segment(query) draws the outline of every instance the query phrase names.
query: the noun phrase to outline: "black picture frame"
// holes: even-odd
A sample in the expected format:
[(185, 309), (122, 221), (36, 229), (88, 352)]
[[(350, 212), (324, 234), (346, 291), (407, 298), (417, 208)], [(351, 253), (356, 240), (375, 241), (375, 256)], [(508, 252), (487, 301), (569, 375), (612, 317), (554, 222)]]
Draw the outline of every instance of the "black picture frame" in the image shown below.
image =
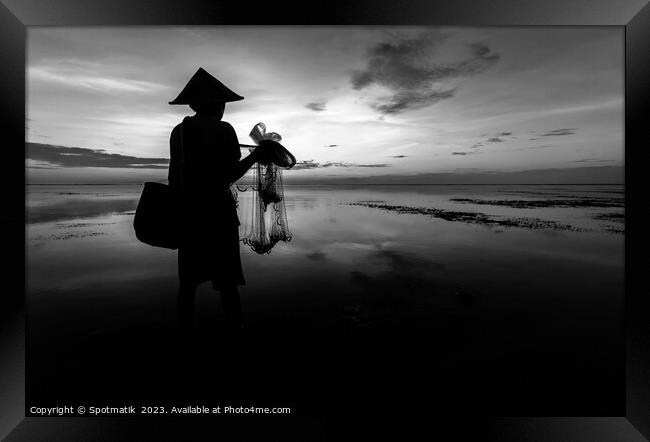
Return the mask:
[[(647, 250), (648, 236), (641, 224), (644, 206), (643, 185), (643, 154), (647, 144), (645, 133), (650, 124), (650, 7), (647, 0), (471, 0), (408, 2), (368, 0), (336, 4), (322, 1), (309, 2), (301, 8), (274, 3), (255, 7), (247, 2), (184, 0), (0, 0), (0, 120), (2, 124), (2, 146), (7, 166), (0, 177), (4, 206), (0, 217), (4, 239), (4, 260), (0, 270), (3, 282), (0, 338), (2, 383), (0, 387), (0, 435), (8, 441), (99, 440), (176, 440), (183, 433), (185, 441), (197, 439), (201, 428), (195, 421), (151, 422), (110, 418), (24, 418), (25, 292), (25, 237), (17, 233), (25, 229), (25, 171), (23, 150), (25, 139), (25, 94), (26, 28), (32, 26), (197, 25), (269, 24), (386, 25), (545, 26), (621, 26), (625, 28), (625, 176), (626, 202), (625, 241), (626, 407), (624, 417), (542, 417), (520, 418), (496, 417), (464, 422), (462, 418), (437, 422), (432, 416), (427, 427), (433, 437), (444, 430), (454, 440), (471, 434), (479, 440), (593, 440), (632, 441), (650, 437), (650, 307), (643, 281), (644, 264), (643, 253)], [(301, 440), (324, 440), (328, 434), (320, 422), (299, 423), (311, 432)], [(263, 424), (280, 432), (284, 430), (281, 421)]]

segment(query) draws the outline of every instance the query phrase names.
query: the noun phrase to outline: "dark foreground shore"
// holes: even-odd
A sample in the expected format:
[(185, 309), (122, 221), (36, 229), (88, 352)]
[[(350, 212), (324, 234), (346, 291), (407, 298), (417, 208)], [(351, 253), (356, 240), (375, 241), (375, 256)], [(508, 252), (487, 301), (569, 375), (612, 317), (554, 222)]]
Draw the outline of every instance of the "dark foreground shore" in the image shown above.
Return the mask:
[[(306, 285), (281, 293), (260, 293), (254, 298), (242, 293), (248, 331), (247, 343), (233, 346), (228, 339), (217, 295), (204, 286), (200, 289), (195, 337), (189, 346), (181, 341), (175, 315), (174, 278), (132, 281), (113, 287), (92, 286), (76, 293), (47, 293), (60, 302), (30, 302), (29, 315), (28, 397), (31, 403), (59, 403), (69, 400), (101, 404), (126, 403), (130, 400), (190, 406), (202, 403), (287, 406), (300, 415), (351, 415), (395, 407), (425, 406), (427, 411), (448, 414), (469, 413), (485, 415), (543, 415), (547, 413), (609, 415), (624, 410), (622, 391), (612, 380), (623, 382), (622, 328), (601, 328), (602, 315), (618, 313), (623, 305), (610, 299), (596, 281), (570, 301), (548, 293), (543, 297), (533, 296), (545, 287), (521, 287), (515, 280), (509, 292), (500, 294), (498, 302), (490, 301), (490, 292), (458, 292), (452, 287), (422, 287), (423, 281), (407, 273), (381, 279), (370, 279), (361, 274), (352, 277), (373, 296), (344, 299), (329, 291), (325, 281), (307, 291)], [(119, 302), (107, 302), (116, 288), (121, 294)], [(92, 291), (94, 299), (78, 302)], [(524, 300), (521, 289), (529, 293)]]

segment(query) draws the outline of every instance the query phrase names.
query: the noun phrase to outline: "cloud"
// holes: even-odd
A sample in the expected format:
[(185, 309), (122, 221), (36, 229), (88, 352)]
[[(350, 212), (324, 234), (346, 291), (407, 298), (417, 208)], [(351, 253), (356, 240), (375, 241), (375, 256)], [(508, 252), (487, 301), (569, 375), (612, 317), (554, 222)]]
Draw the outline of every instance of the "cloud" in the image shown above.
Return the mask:
[(481, 43), (466, 44), (457, 49), (457, 53), (464, 56), (460, 61), (443, 61), (439, 49), (448, 39), (449, 35), (441, 32), (428, 32), (415, 37), (394, 37), (392, 41), (380, 42), (368, 50), (366, 69), (352, 71), (351, 81), (354, 89), (359, 90), (375, 85), (388, 89), (391, 95), (378, 102), (371, 103), (371, 107), (383, 114), (395, 114), (406, 110), (422, 108), (455, 96), (456, 88), (446, 84), (449, 80), (478, 74), (499, 61), (499, 55), (492, 52), (490, 48)]
[(562, 129), (551, 130), (541, 134), (539, 135), (541, 136), (558, 136), (573, 135), (577, 129), (578, 128), (564, 128)]
[(320, 167), (319, 163), (317, 163), (312, 160), (307, 160), (303, 161), (298, 161), (291, 170), (315, 169)]
[(26, 159), (26, 165), (25, 163), (26, 168), (33, 169), (57, 169), (60, 168), (56, 165), (46, 161), (42, 161), (34, 160), (27, 158)]
[(508, 140), (503, 138), (508, 136), (511, 140), (515, 138), (512, 131), (506, 131), (495, 134), (497, 135), (490, 135), (486, 133), (481, 134), (479, 137), (484, 139), (477, 142), (470, 146), (470, 149), (477, 149), (486, 145), (490, 143), (502, 143)]
[(389, 103), (372, 105), (373, 108), (383, 114), (393, 114), (401, 112), (408, 109), (415, 109), (425, 107), (446, 99), (453, 97), (455, 90), (451, 89), (450, 90), (425, 92), (407, 91), (403, 91), (395, 94)]
[(319, 112), (324, 111), (326, 108), (326, 102), (324, 101), (321, 101), (317, 102), (311, 102), (306, 104), (305, 107), (314, 111)]
[(72, 88), (77, 88), (112, 94), (125, 92), (140, 93), (153, 93), (167, 89), (167, 86), (161, 84), (148, 81), (136, 80), (125, 78), (102, 76), (100, 72), (84, 69), (80, 69), (75, 66), (67, 66), (36, 66), (28, 68), (30, 81), (39, 81), (61, 85)]
[(484, 146), (489, 143), (500, 143), (506, 141), (503, 137), (511, 136), (513, 132), (502, 132), (498, 134), (491, 136), (487, 134), (481, 134), (480, 137), (484, 139), (473, 144), (468, 148), (472, 149), (477, 149)]
[(598, 163), (613, 162), (616, 160), (606, 159), (587, 158), (583, 158), (585, 159), (575, 160), (570, 162), (579, 163), (588, 163), (586, 162)]
[(30, 161), (27, 166), (28, 168), (61, 167), (93, 167), (116, 168), (151, 169), (164, 169), (168, 168), (169, 158), (142, 158), (117, 154), (106, 153), (103, 149), (93, 149), (74, 147), (68, 147), (34, 143), (26, 143), (26, 159)]
[(363, 164), (340, 162), (333, 162), (319, 163), (312, 160), (298, 161), (295, 166), (291, 169), (294, 170), (317, 169), (324, 168), (336, 167), (351, 168), (357, 167), (362, 168), (378, 168), (389, 167), (389, 164)]

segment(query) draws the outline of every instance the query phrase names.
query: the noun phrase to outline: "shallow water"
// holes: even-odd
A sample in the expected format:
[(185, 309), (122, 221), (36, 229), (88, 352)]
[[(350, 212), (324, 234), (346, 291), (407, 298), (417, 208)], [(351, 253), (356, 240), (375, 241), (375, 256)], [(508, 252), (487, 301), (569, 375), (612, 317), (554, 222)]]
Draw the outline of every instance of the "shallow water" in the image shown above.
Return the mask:
[[(482, 265), (487, 273), (498, 271), (501, 260), (509, 258), (509, 273), (521, 262), (520, 272), (527, 273), (526, 262), (534, 257), (549, 257), (601, 265), (620, 272), (623, 264), (623, 235), (609, 233), (603, 229), (609, 226), (622, 227), (622, 223), (595, 218), (603, 213), (623, 213), (621, 208), (517, 208), (452, 202), (453, 198), (485, 199), (602, 198), (623, 198), (621, 186), (369, 186), (364, 188), (336, 186), (289, 186), (286, 190), (286, 205), (293, 241), (278, 244), (270, 255), (259, 256), (241, 244), (244, 266), (251, 286), (274, 279), (286, 280), (301, 274), (342, 270), (379, 272), (387, 265), (371, 258), (386, 252), (397, 253), (414, 260), (447, 265), (446, 277), (452, 279), (451, 271), (457, 268), (466, 284), (479, 275), (465, 273), (469, 269), (475, 270), (477, 253), (486, 259)], [(114, 186), (29, 186), (28, 191), (28, 248), (29, 286), (32, 293), (45, 289), (69, 287), (81, 281), (142, 275), (167, 275), (175, 270), (175, 252), (146, 246), (135, 239), (132, 227), (133, 213), (142, 187), (134, 185)], [(383, 204), (482, 213), (493, 216), (537, 218), (564, 223), (590, 231), (572, 232), (545, 229), (497, 228), (438, 219), (416, 214), (401, 214), (349, 203), (378, 202)], [(240, 218), (245, 224), (248, 214), (250, 191), (240, 193)]]
[[(390, 359), (399, 355), (402, 362), (390, 372), (356, 379), (355, 388), (398, 374), (448, 385), (466, 385), (468, 377), (487, 388), (501, 388), (505, 399), (486, 399), (486, 404), (515, 413), (504, 404), (528, 388), (532, 404), (536, 395), (568, 394), (566, 413), (577, 412), (610, 413), (614, 392), (597, 395), (587, 383), (604, 376), (622, 378), (623, 324), (624, 234), (607, 231), (607, 226), (623, 227), (621, 222), (596, 218), (603, 213), (623, 213), (623, 208), (516, 208), (453, 202), (449, 199), (520, 199), (624, 198), (623, 186), (287, 186), (284, 191), (292, 241), (278, 244), (269, 255), (258, 255), (242, 244), (242, 258), (247, 284), (241, 289), (243, 308), (260, 346), (273, 344), (340, 343), (341, 336), (370, 336), (359, 342), (365, 347), (390, 345)], [(63, 395), (54, 380), (66, 375), (64, 362), (58, 374), (38, 367), (55, 354), (80, 364), (89, 349), (104, 348), (94, 356), (94, 363), (117, 364), (120, 357), (101, 346), (122, 333), (134, 334), (164, 354), (166, 339), (174, 336), (174, 295), (176, 288), (176, 252), (150, 247), (137, 241), (132, 228), (133, 215), (142, 187), (137, 185), (95, 186), (28, 186), (27, 265), (31, 365), (34, 395)], [(585, 231), (491, 227), (355, 205), (360, 202), (481, 213), (496, 217), (535, 218), (569, 224)], [(198, 290), (198, 328), (208, 334), (217, 329), (222, 318), (217, 301), (206, 284)], [(437, 347), (436, 365), (402, 349), (414, 344)], [(239, 194), (240, 216), (245, 223), (250, 191)], [(160, 387), (140, 378), (136, 387), (150, 392)], [(67, 388), (89, 389), (68, 378)], [(543, 412), (542, 408), (522, 408), (533, 414)], [(511, 390), (499, 385), (506, 381), (515, 383)], [(545, 379), (535, 384), (529, 379)]]

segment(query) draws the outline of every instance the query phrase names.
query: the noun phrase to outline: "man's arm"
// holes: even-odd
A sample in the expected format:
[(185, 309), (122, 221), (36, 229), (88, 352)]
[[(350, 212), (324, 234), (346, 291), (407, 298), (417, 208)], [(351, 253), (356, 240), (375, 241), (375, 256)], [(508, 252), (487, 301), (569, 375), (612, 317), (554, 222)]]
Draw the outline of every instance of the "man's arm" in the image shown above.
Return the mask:
[(238, 162), (237, 162), (235, 166), (229, 170), (226, 175), (227, 185), (229, 186), (238, 180), (246, 174), (246, 173), (258, 160), (259, 155), (257, 150), (255, 150), (246, 157)]
[[(245, 158), (234, 163), (234, 166), (225, 171), (225, 178), (227, 187), (235, 182), (245, 175), (248, 170), (261, 158), (261, 149), (257, 148), (246, 157)], [(226, 123), (228, 127), (227, 131), (228, 135), (228, 148), (233, 150), (236, 154), (237, 157), (241, 157), (239, 141), (233, 127)]]

